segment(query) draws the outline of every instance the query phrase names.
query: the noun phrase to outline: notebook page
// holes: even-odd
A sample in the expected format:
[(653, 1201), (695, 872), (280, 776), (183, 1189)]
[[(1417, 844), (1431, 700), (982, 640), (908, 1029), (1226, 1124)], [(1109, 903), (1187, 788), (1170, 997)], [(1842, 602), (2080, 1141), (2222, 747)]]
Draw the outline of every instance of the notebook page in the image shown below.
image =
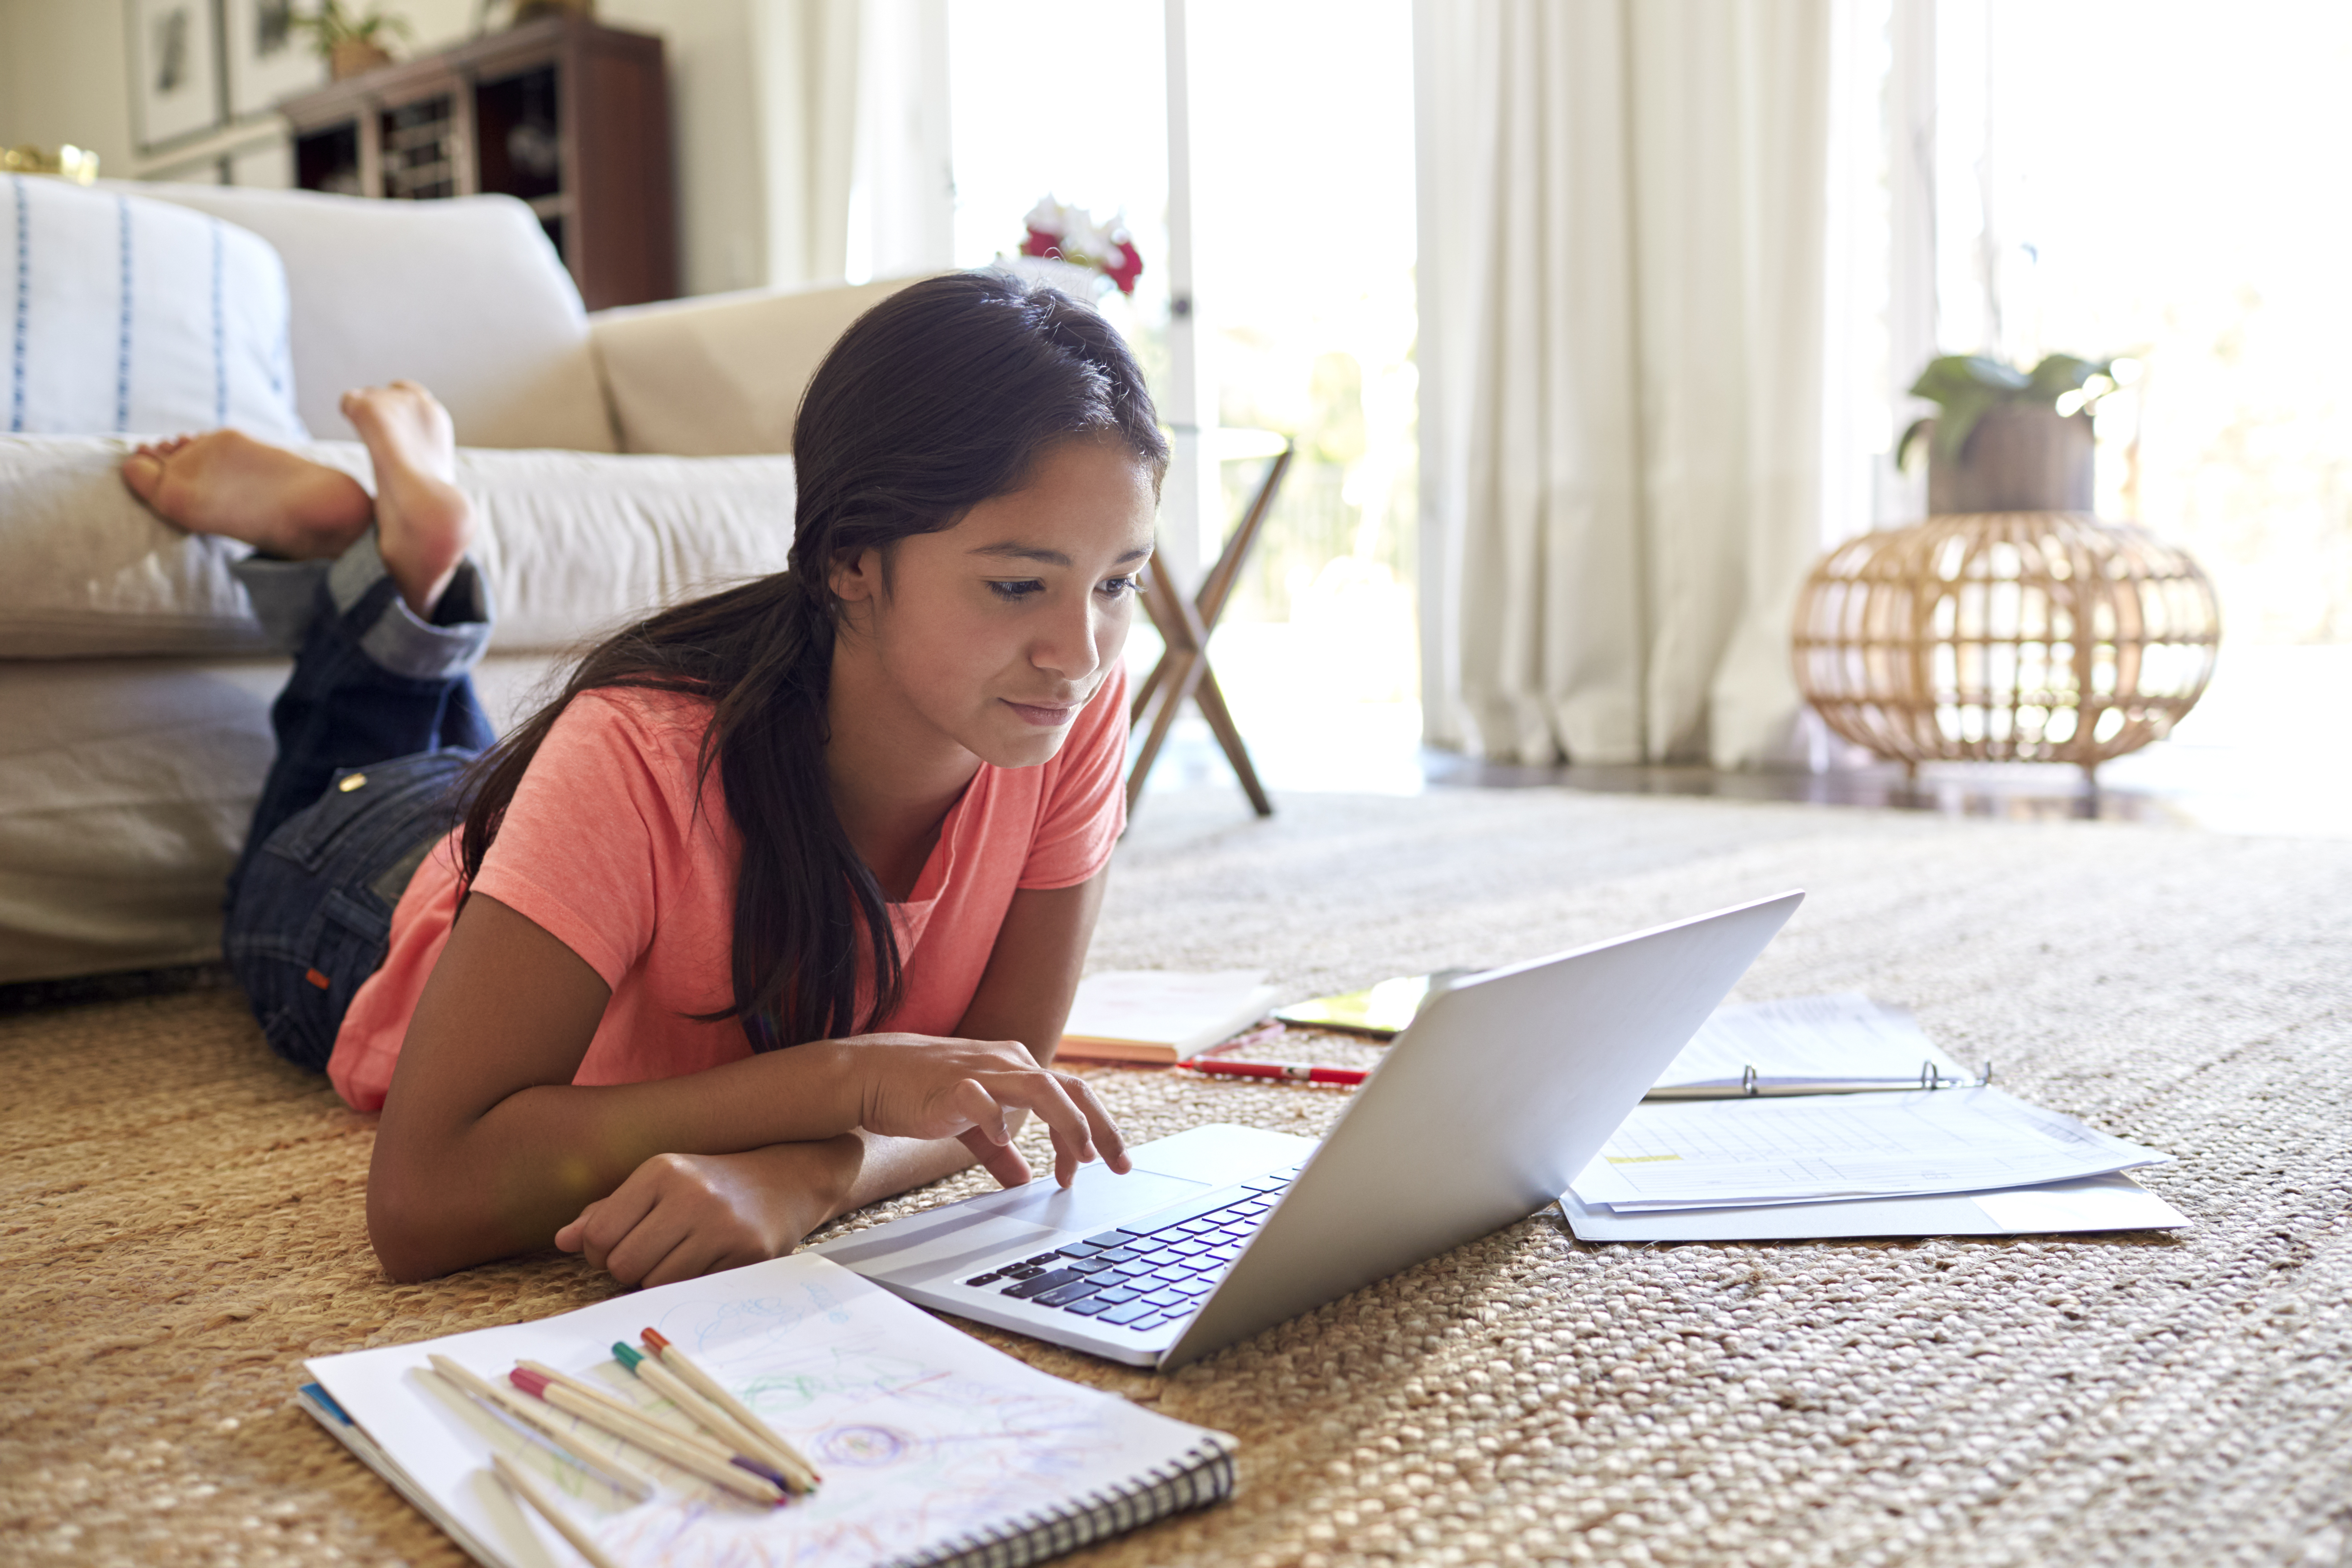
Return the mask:
[[(1043, 1373), (936, 1320), (822, 1258), (803, 1254), (615, 1299), (552, 1319), (310, 1361), (310, 1373), (439, 1508), (514, 1564), (578, 1561), (551, 1529), (518, 1514), (487, 1468), (493, 1448), (548, 1484), (617, 1561), (644, 1568), (789, 1563), (800, 1568), (897, 1560), (983, 1528), (1127, 1484), (1175, 1460), (1209, 1435), (1108, 1394)], [(436, 1351), (499, 1383), (520, 1359), (540, 1360), (657, 1411), (667, 1405), (612, 1360), (610, 1345), (659, 1330), (810, 1458), (825, 1479), (816, 1493), (777, 1509), (745, 1503), (584, 1424), (573, 1427), (579, 1441), (627, 1460), (660, 1483), (654, 1500), (637, 1505), (465, 1399), (427, 1369)]]
[(2025, 1104), (1997, 1088), (1640, 1104), (1572, 1185), (1578, 1199), (1618, 1211), (1981, 1191), (2067, 1180), (2164, 1162), (2168, 1155), (2090, 1129), (2069, 1116)]
[(1781, 1083), (1870, 1081), (1918, 1082), (1923, 1063), (1932, 1062), (1939, 1076), (1962, 1077), (1961, 1068), (1928, 1038), (1907, 1010), (1882, 1005), (1859, 994), (1846, 993), (1718, 1007), (1658, 1080), (1657, 1087), (1738, 1086), (1751, 1066), (1763, 1081)]

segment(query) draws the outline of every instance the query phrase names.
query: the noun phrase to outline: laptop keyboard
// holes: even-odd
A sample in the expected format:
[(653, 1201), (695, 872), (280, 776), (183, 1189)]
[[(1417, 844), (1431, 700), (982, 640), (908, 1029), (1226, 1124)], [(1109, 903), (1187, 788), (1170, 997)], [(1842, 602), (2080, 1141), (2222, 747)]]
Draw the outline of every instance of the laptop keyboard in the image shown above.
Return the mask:
[(1295, 1167), (1227, 1189), (1194, 1206), (1164, 1211), (1134, 1223), (1136, 1227), (1112, 1229), (1010, 1264), (963, 1281), (966, 1285), (1141, 1331), (1188, 1317), (1214, 1286), (1297, 1173)]

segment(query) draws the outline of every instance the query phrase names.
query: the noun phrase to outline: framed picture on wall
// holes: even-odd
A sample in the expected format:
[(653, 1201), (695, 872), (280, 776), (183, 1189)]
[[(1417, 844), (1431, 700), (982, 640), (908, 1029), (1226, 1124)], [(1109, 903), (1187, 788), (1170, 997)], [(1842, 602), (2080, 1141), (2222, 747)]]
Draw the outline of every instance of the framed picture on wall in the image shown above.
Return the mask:
[(310, 37), (294, 26), (297, 9), (295, 0), (224, 0), (224, 13), (229, 114), (239, 119), (266, 112), (279, 100), (326, 83), (327, 67)]
[(128, 0), (132, 100), (138, 139), (143, 148), (152, 150), (215, 128), (224, 120), (217, 0)]

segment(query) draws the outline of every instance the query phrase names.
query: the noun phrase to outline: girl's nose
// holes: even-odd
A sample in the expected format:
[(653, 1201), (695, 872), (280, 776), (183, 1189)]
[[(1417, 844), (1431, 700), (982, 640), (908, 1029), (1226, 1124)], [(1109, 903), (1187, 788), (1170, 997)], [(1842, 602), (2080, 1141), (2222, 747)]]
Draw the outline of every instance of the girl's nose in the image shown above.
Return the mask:
[(1095, 595), (1090, 592), (1069, 605), (1057, 605), (1039, 627), (1037, 640), (1032, 645), (1032, 664), (1072, 683), (1087, 680), (1095, 674), (1100, 663), (1098, 637), (1101, 613), (1094, 603)]

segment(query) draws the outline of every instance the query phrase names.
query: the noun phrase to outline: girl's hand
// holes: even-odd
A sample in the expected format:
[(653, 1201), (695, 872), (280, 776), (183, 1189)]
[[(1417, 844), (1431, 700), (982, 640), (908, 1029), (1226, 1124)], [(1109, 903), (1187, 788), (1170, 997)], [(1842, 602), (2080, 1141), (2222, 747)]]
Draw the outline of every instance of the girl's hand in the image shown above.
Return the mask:
[(592, 1204), (553, 1237), (559, 1249), (579, 1253), (624, 1285), (656, 1286), (790, 1253), (802, 1237), (831, 1217), (858, 1159), (858, 1141), (850, 1137), (817, 1142), (783, 1144), (735, 1155), (708, 1156), (665, 1153), (643, 1162), (611, 1195)]
[(875, 1134), (919, 1139), (958, 1138), (1003, 1186), (1020, 1185), (1031, 1178), (1025, 1163), (1011, 1146), (1012, 1112), (1032, 1111), (1046, 1123), (1054, 1143), (1056, 1181), (1067, 1188), (1080, 1164), (1101, 1156), (1114, 1172), (1130, 1169), (1119, 1131), (1084, 1079), (1041, 1067), (1022, 1042), (957, 1039), (903, 1034), (877, 1034), (846, 1037), (830, 1044), (845, 1054), (847, 1083), (857, 1098), (857, 1125)]

